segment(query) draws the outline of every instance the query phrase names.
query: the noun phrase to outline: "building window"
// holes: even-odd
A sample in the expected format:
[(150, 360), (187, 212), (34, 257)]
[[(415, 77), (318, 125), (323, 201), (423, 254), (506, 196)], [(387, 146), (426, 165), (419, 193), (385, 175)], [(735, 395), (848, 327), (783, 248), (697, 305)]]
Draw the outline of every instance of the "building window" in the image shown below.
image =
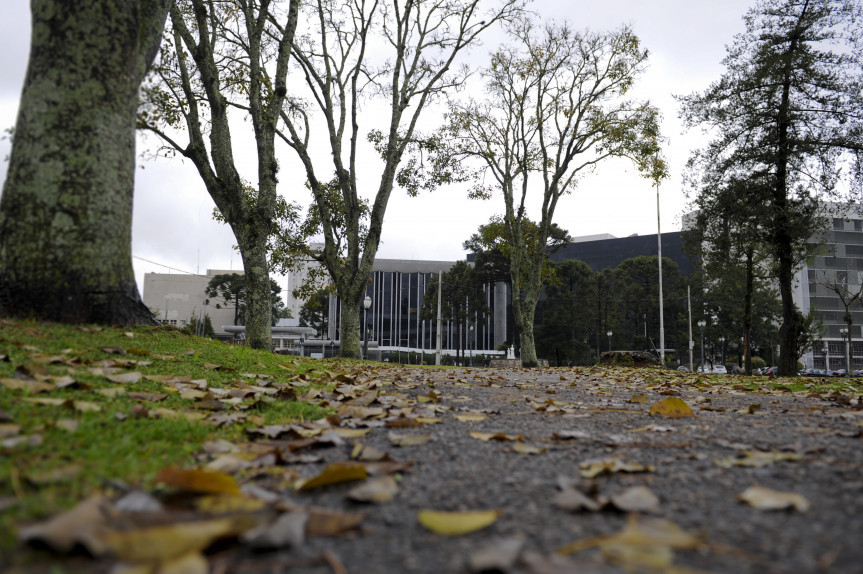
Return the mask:
[(853, 221), (854, 227), (854, 231), (859, 232), (863, 232), (863, 220), (856, 219), (854, 220)]
[(175, 320), (162, 319), (161, 322), (164, 325), (172, 325), (176, 326), (177, 324), (177, 320), (173, 319)]
[(839, 231), (840, 231), (844, 230), (844, 219), (842, 218), (833, 218), (833, 229)]

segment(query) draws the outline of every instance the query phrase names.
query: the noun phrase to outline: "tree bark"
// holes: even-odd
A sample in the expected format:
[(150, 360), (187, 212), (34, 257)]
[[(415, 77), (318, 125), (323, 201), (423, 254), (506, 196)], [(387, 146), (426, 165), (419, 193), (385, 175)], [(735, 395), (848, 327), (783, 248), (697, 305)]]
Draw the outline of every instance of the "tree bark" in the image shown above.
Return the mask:
[(138, 88), (157, 51), (170, 0), (79, 0), (73, 3), (56, 0), (31, 0), (33, 29), (30, 56), (22, 94), (7, 177), (0, 202), (0, 315), (27, 316), (70, 323), (153, 324), (157, 323), (139, 297), (131, 261), (131, 234), (135, 157), (135, 129)]

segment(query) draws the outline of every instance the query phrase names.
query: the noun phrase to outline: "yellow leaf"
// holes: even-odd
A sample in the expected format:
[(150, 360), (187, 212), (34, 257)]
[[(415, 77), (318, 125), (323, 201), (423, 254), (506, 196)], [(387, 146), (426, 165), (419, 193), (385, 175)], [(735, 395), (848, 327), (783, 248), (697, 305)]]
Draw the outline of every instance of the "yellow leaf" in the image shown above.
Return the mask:
[(479, 440), (486, 441), (492, 440), (503, 441), (518, 441), (524, 439), (524, 435), (507, 435), (503, 433), (490, 433), (478, 431), (469, 431), (470, 436)]
[(715, 460), (715, 464), (724, 468), (730, 468), (735, 466), (761, 468), (780, 461), (796, 461), (802, 459), (801, 455), (792, 453), (753, 451), (744, 451), (741, 457), (737, 457), (731, 456)]
[(368, 475), (364, 465), (352, 463), (334, 463), (327, 466), (321, 473), (314, 477), (298, 481), (295, 485), (296, 490), (301, 491), (339, 483), (366, 479)]
[(226, 514), (242, 512), (247, 512), (252, 513), (260, 510), (267, 506), (267, 502), (257, 499), (249, 498), (241, 496), (223, 495), (215, 496), (203, 496), (194, 500), (195, 506), (199, 511), (211, 514)]
[(341, 428), (337, 428), (333, 430), (337, 435), (343, 438), (359, 438), (364, 436), (368, 434), (372, 429), (357, 429)]
[(542, 448), (526, 444), (520, 441), (516, 441), (513, 445), (513, 451), (520, 454), (541, 454), (547, 452), (547, 448)]
[(669, 418), (676, 418), (693, 417), (694, 415), (690, 407), (682, 400), (676, 397), (669, 397), (653, 405), (648, 412), (652, 415), (660, 415)]
[(801, 495), (796, 493), (775, 491), (767, 488), (756, 486), (748, 488), (738, 496), (739, 500), (747, 503), (754, 508), (761, 510), (784, 510), (792, 508), (800, 512), (805, 512), (810, 508), (810, 504), (808, 500)]
[(240, 491), (234, 479), (230, 476), (222, 473), (195, 469), (182, 469), (174, 467), (168, 467), (160, 470), (156, 476), (156, 481), (181, 490), (200, 493), (225, 494), (239, 495)]
[(410, 435), (393, 432), (390, 432), (387, 437), (392, 445), (401, 447), (418, 446), (426, 443), (431, 440), (431, 435)]
[(648, 404), (648, 398), (646, 394), (640, 393), (634, 395), (630, 398), (628, 402), (632, 403), (643, 404)]
[(461, 535), (476, 531), (487, 527), (494, 523), (502, 514), (501, 510), (447, 512), (427, 510), (420, 510), (418, 516), (419, 522), (428, 529), (438, 534), (449, 536)]
[(207, 547), (216, 539), (235, 536), (257, 526), (258, 518), (248, 515), (200, 521), (180, 522), (151, 527), (126, 530), (117, 530), (101, 533), (100, 539), (121, 560), (136, 562), (159, 562), (173, 560), (191, 552), (199, 551)]
[(462, 422), (480, 422), (486, 420), (488, 417), (488, 415), (480, 413), (466, 413), (464, 414), (454, 414), (454, 418)]

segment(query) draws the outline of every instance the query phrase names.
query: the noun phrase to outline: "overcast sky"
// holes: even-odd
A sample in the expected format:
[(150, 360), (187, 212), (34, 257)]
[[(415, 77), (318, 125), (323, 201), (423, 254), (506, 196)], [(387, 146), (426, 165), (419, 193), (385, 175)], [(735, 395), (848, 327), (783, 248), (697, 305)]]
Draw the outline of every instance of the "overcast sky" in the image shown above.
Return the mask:
[[(726, 45), (743, 29), (742, 16), (755, 0), (728, 0), (721, 2), (702, 0), (604, 0), (600, 2), (535, 0), (533, 7), (545, 19), (567, 20), (573, 28), (608, 31), (628, 22), (650, 53), (647, 72), (641, 79), (637, 93), (663, 111), (663, 135), (669, 139), (666, 149), (672, 176), (661, 185), (662, 232), (678, 230), (686, 202), (681, 183), (682, 170), (691, 150), (704, 144), (699, 132), (683, 133), (674, 96), (704, 89), (721, 75)], [(178, 160), (138, 160), (133, 229), (133, 255), (139, 289), (145, 272), (169, 272), (168, 267), (191, 272), (242, 267), (238, 254), (232, 251), (235, 241), (229, 228), (211, 220), (213, 205), (191, 163)], [(492, 215), (503, 212), (502, 199), (475, 201), (466, 199), (464, 189), (452, 188), (412, 198), (395, 189), (390, 202), (378, 257), (435, 260), (459, 260), (465, 256), (461, 243)], [(647, 180), (641, 179), (626, 160), (611, 160), (602, 165), (558, 206), (556, 222), (573, 236), (608, 233), (617, 236), (656, 234), (656, 191)], [(30, 29), (29, 4), (26, 0), (4, 0), (0, 26), (0, 130), (14, 126), (26, 66)], [(282, 148), (283, 166), (280, 172), (280, 191), (292, 200), (305, 200), (304, 176), (293, 162), (291, 150)], [(10, 142), (0, 140), (0, 181), (5, 180)], [(473, 52), (478, 59), (494, 46), (489, 43)], [(139, 152), (155, 142), (139, 139)], [(360, 126), (364, 133), (376, 125)]]

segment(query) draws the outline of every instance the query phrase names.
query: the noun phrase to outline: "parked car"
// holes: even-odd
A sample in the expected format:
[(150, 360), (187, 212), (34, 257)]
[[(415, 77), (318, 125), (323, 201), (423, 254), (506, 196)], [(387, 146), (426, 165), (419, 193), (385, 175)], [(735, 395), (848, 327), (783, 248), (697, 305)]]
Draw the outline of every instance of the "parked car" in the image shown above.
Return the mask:
[(771, 366), (773, 367), (768, 367), (762, 370), (761, 374), (767, 376), (777, 376), (778, 374), (778, 366)]
[(677, 371), (685, 372), (689, 372), (689, 368), (683, 365), (682, 365), (677, 368)]
[(847, 376), (847, 372), (846, 369), (839, 369), (835, 371), (835, 375), (833, 376), (838, 376), (843, 377)]
[(725, 366), (726, 365), (715, 365), (713, 368), (713, 373), (722, 374), (727, 374), (728, 372)]
[(837, 371), (829, 369), (825, 371), (825, 375), (828, 376), (832, 377), (843, 376)]
[(800, 376), (819, 377), (827, 376), (826, 371), (820, 369), (811, 368), (807, 369), (804, 369), (798, 373)]

